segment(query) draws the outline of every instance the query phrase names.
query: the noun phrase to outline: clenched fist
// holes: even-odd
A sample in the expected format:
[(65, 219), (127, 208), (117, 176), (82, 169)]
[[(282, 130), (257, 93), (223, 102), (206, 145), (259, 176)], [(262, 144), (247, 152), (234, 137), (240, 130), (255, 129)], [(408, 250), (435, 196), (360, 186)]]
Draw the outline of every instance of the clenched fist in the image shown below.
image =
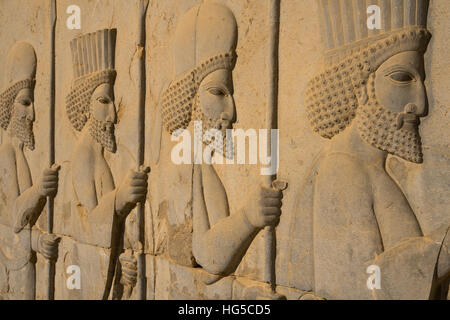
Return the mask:
[(138, 172), (131, 170), (117, 190), (116, 201), (116, 207), (122, 216), (126, 216), (134, 207), (137, 203), (144, 202), (146, 198), (148, 185), (148, 174), (150, 171), (150, 167), (145, 167)]
[(127, 251), (121, 254), (119, 258), (120, 263), (122, 268), (122, 275), (120, 281), (121, 284), (130, 288), (132, 288), (136, 285), (137, 281), (137, 261), (134, 255), (128, 250)]
[(47, 260), (56, 260), (58, 256), (58, 246), (61, 239), (57, 236), (53, 234), (44, 234), (44, 233), (40, 235), (38, 245), (38, 252), (42, 254)]
[(42, 197), (55, 197), (56, 194), (58, 190), (58, 174), (60, 169), (60, 165), (58, 165), (54, 164), (51, 168), (45, 169), (44, 170), (40, 179), (38, 183), (38, 191)]
[(281, 210), (283, 194), (282, 192), (283, 188), (271, 188), (261, 187), (258, 193), (254, 194), (250, 199), (249, 208), (245, 210), (245, 214), (248, 220), (253, 227), (258, 228), (263, 228), (267, 226), (277, 225), (281, 214)]

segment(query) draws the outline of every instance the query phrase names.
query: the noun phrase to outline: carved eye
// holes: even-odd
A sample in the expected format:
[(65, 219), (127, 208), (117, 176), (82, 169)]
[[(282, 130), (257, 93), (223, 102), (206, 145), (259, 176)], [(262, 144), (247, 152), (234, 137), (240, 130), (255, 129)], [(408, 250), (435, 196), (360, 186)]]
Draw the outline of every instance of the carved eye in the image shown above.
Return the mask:
[(222, 89), (218, 88), (212, 88), (208, 89), (209, 92), (210, 93), (217, 96), (224, 96), (226, 95), (224, 91)]
[(102, 104), (107, 104), (109, 103), (109, 99), (108, 99), (105, 97), (101, 97), (97, 98), (97, 101), (101, 103)]
[(389, 79), (394, 82), (397, 83), (406, 84), (410, 82), (415, 80), (414, 76), (407, 72), (403, 71), (396, 71), (388, 75)]
[(31, 105), (31, 101), (32, 100), (28, 99), (24, 98), (26, 99), (19, 99), (19, 101), (18, 102), (24, 106), (29, 106)]

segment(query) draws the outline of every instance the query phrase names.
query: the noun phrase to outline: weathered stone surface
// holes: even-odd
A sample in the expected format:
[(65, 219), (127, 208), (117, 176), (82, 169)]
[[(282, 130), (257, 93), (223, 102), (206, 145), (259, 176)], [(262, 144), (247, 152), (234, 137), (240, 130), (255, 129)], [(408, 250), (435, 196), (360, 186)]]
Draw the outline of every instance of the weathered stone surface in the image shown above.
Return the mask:
[[(447, 1), (409, 0), (379, 0), (381, 29), (368, 29), (368, 1), (252, 0), (136, 0), (77, 0), (81, 20), (80, 29), (68, 28), (77, 11), (66, 12), (71, 0), (2, 0), (0, 10), (0, 299), (431, 299), (448, 299), (449, 268), (450, 178), (448, 109), (450, 97), (448, 38), (450, 5)], [(279, 169), (274, 176), (261, 176), (261, 129), (279, 128)], [(245, 142), (246, 163), (238, 163), (240, 141), (235, 137), (233, 149), (207, 129), (256, 130), (255, 149), (249, 136)], [(183, 140), (200, 132), (209, 140), (200, 142), (202, 163), (194, 162), (195, 150), (182, 150), (191, 161), (179, 164), (175, 159)], [(219, 164), (234, 155), (234, 164)], [(256, 164), (249, 161), (256, 154)]]

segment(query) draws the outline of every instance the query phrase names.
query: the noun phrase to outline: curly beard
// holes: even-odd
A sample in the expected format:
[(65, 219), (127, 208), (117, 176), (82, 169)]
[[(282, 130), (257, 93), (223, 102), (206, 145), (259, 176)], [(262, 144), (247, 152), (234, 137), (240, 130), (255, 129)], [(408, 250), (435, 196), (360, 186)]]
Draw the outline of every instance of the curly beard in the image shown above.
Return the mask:
[(116, 144), (114, 132), (114, 124), (110, 122), (97, 120), (92, 116), (89, 120), (89, 131), (92, 137), (106, 149), (112, 153), (116, 153)]
[(10, 129), (12, 134), (16, 137), (30, 150), (34, 150), (35, 146), (35, 142), (33, 130), (33, 121), (29, 120), (25, 114), (20, 114), (13, 110), (11, 117)]
[(397, 113), (383, 107), (373, 94), (369, 99), (367, 104), (360, 107), (357, 117), (357, 123), (359, 132), (362, 139), (367, 143), (381, 150), (397, 156), (408, 161), (415, 163), (423, 163), (423, 158), (421, 138), (419, 134), (418, 121), (413, 125), (402, 125), (399, 129), (399, 117), (405, 113)]
[[(227, 129), (232, 129), (232, 125), (229, 121), (220, 119), (212, 119), (207, 116), (202, 112), (198, 102), (198, 97), (194, 103), (192, 118), (195, 127), (199, 123), (201, 124), (202, 130), (203, 143), (208, 146), (213, 150), (224, 156), (225, 158), (230, 159), (234, 159), (234, 149), (233, 136), (231, 135), (227, 136)], [(216, 129), (215, 133), (212, 129)]]

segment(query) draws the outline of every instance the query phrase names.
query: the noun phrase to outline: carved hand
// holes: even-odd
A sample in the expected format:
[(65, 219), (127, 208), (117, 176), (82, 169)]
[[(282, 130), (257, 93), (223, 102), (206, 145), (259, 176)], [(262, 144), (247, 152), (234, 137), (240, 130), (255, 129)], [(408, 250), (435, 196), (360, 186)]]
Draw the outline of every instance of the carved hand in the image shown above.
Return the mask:
[(48, 196), (53, 197), (56, 195), (58, 188), (58, 174), (60, 169), (60, 165), (58, 165), (54, 164), (51, 168), (47, 169), (44, 169), (42, 176), (40, 180), (37, 185), (38, 185), (38, 191), (42, 197), (46, 197)]
[(131, 170), (117, 190), (116, 201), (116, 208), (119, 214), (124, 217), (127, 216), (137, 203), (145, 201), (147, 193), (148, 183), (148, 174), (150, 171), (150, 167), (144, 167), (138, 172)]
[(58, 171), (60, 170), (60, 166), (55, 164), (49, 169), (44, 170), (40, 179), (30, 188), (20, 195), (20, 196), (16, 201), (17, 216), (14, 227), (14, 232), (19, 233), (28, 223), (32, 222), (34, 223), (37, 218), (41, 213), (46, 201), (47, 196), (53, 197), (56, 195), (58, 187)]
[(261, 187), (258, 193), (254, 194), (250, 199), (248, 209), (244, 211), (247, 218), (251, 225), (257, 228), (264, 228), (265, 226), (274, 225), (278, 224), (281, 213), (282, 200), (283, 196), (282, 190), (271, 188)]
[(132, 253), (131, 250), (126, 250), (125, 252), (120, 255), (119, 260), (121, 264), (122, 270), (122, 275), (120, 281), (121, 284), (128, 287), (129, 289), (135, 286), (137, 281), (137, 261), (135, 257)]
[(42, 254), (47, 260), (56, 260), (58, 256), (58, 248), (61, 238), (53, 234), (44, 234), (44, 233), (40, 235), (38, 245), (38, 252)]

